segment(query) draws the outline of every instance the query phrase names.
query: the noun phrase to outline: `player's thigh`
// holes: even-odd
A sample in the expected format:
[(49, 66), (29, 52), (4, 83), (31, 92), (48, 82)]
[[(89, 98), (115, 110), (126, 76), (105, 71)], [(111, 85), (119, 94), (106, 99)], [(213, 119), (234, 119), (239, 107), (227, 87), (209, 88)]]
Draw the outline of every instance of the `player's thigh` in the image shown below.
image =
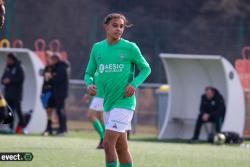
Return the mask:
[(109, 144), (110, 146), (110, 144), (115, 146), (118, 139), (121, 134), (122, 133), (110, 130), (106, 130), (105, 132), (104, 139), (104, 144)]
[(97, 113), (97, 117), (101, 122), (102, 123), (104, 124), (104, 121), (103, 112), (97, 112), (96, 115)]
[(128, 150), (128, 144), (127, 137), (127, 133), (125, 132), (126, 133), (121, 133), (121, 134), (117, 140), (116, 145), (116, 149), (118, 153), (121, 152), (127, 152)]
[(92, 121), (96, 119), (97, 117), (97, 112), (95, 110), (89, 109), (88, 110), (87, 116), (90, 121)]

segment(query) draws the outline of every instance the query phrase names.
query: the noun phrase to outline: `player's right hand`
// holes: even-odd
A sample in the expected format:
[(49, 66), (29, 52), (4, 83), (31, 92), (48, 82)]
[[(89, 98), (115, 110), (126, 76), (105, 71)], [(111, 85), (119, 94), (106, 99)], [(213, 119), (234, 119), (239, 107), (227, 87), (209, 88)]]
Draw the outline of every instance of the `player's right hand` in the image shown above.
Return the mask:
[(132, 85), (128, 85), (125, 89), (125, 97), (129, 97), (133, 95), (134, 94), (136, 90)]
[(89, 95), (94, 96), (96, 95), (96, 86), (92, 84), (93, 85), (89, 85), (87, 91)]
[(208, 120), (210, 116), (209, 114), (205, 113), (202, 115), (202, 120), (204, 121), (208, 121)]

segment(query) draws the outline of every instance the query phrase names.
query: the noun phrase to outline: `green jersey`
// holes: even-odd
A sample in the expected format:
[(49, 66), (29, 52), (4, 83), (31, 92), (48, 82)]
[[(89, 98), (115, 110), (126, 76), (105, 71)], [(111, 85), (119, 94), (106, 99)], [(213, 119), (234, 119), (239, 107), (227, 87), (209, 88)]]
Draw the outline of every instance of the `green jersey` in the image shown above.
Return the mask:
[[(91, 51), (89, 62), (86, 70), (84, 80), (87, 86), (93, 84), (93, 76), (97, 70), (99, 74), (98, 79), (101, 84), (96, 87), (103, 90), (104, 94), (104, 111), (109, 111), (114, 108), (122, 108), (131, 110), (135, 110), (136, 100), (134, 95), (130, 97), (125, 97), (125, 89), (129, 84), (136, 88), (147, 78), (151, 71), (149, 64), (145, 60), (136, 44), (128, 41), (124, 39), (120, 39), (117, 43), (111, 45), (105, 40), (95, 43)], [(135, 66), (140, 70), (139, 74), (134, 78)]]
[(98, 71), (96, 71), (94, 75), (94, 85), (96, 85), (96, 89), (97, 93), (96, 92), (96, 97), (103, 98), (104, 94), (103, 96), (104, 93), (102, 88), (101, 90), (102, 85), (101, 87), (102, 82), (99, 78), (99, 74), (100, 75)]

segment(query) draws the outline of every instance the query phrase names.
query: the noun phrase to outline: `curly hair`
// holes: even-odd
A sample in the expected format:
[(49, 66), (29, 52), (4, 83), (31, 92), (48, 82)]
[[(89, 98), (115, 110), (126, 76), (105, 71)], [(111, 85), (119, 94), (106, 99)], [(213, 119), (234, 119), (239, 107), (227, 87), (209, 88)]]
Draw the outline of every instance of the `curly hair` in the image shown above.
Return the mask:
[(109, 22), (113, 19), (117, 19), (118, 18), (124, 20), (125, 26), (125, 27), (129, 28), (133, 26), (133, 24), (130, 24), (126, 17), (122, 14), (118, 13), (110, 13), (112, 14), (108, 14), (104, 19), (103, 23), (105, 24), (109, 24)]

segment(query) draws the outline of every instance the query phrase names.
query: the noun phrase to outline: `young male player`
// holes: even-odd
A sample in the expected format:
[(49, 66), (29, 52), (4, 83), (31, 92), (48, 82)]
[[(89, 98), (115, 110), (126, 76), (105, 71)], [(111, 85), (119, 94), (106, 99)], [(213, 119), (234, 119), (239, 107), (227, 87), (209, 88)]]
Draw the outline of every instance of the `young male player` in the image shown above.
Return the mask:
[[(102, 41), (95, 43), (92, 49), (88, 65), (85, 74), (85, 82), (88, 87), (88, 93), (94, 96), (96, 93), (96, 87), (93, 83), (93, 78), (96, 71), (100, 72), (101, 87), (97, 87), (97, 89), (103, 89), (104, 93), (104, 119), (106, 128), (104, 140), (104, 145), (106, 160), (106, 167), (117, 167), (117, 159), (119, 159), (120, 167), (132, 167), (132, 158), (128, 148), (127, 136), (126, 131), (131, 129), (131, 122), (135, 108), (136, 101), (135, 94), (136, 89), (147, 77), (151, 71), (149, 65), (144, 58), (136, 44), (122, 38), (121, 37), (125, 28), (130, 26), (124, 15), (117, 13), (113, 13), (106, 16), (104, 20), (104, 26), (106, 33), (106, 39)], [(134, 73), (135, 66), (139, 69), (139, 73), (134, 79)]]

